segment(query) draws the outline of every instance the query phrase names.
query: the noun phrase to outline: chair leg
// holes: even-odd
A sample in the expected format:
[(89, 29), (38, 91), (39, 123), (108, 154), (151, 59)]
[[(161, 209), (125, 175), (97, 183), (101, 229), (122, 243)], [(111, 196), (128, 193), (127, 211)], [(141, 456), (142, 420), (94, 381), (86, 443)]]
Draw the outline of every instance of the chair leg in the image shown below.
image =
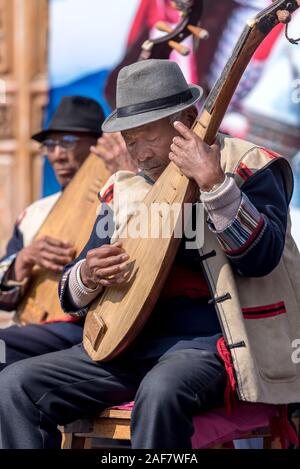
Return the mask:
[(64, 433), (63, 436), (62, 449), (84, 449), (85, 447), (85, 442), (86, 438), (84, 437), (79, 437), (77, 436), (73, 433)]
[(62, 438), (61, 449), (71, 449), (72, 439), (72, 433), (66, 433), (62, 432)]
[(266, 436), (264, 437), (263, 438), (263, 449), (271, 449), (272, 447), (272, 438), (270, 436)]
[(263, 449), (283, 449), (282, 446), (280, 439), (280, 438), (276, 437), (278, 438), (273, 439), (269, 436), (263, 438), (264, 443), (263, 444)]
[(85, 444), (86, 438), (84, 437), (78, 437), (74, 435), (73, 436), (72, 440), (72, 444), (71, 448), (74, 449), (83, 449), (85, 448)]

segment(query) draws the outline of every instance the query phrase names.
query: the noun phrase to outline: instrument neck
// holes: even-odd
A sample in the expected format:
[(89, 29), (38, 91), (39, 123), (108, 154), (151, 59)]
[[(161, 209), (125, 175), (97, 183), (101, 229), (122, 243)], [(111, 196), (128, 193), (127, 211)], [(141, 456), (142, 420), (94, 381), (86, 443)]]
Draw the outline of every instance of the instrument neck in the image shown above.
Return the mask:
[(245, 71), (255, 52), (258, 47), (269, 33), (279, 22), (277, 14), (279, 6), (284, 6), (291, 12), (295, 11), (298, 7), (297, 1), (284, 2), (280, 1), (274, 3), (264, 10), (252, 20), (250, 20), (244, 29), (237, 44), (220, 77), (212, 89), (204, 105), (203, 109), (199, 114), (193, 126), (194, 132), (209, 144), (213, 143), (228, 107), (236, 89)]

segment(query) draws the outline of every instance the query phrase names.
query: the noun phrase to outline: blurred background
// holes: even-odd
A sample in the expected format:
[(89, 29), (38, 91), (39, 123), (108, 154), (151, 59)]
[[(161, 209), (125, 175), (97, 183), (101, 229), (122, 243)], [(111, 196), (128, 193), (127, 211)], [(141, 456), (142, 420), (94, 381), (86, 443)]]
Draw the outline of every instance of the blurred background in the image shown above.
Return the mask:
[[(3, 252), (15, 219), (25, 206), (42, 196), (56, 192), (59, 188), (50, 166), (40, 153), (38, 146), (29, 137), (47, 124), (62, 96), (75, 94), (92, 97), (100, 102), (108, 113), (114, 105), (115, 79), (120, 66), (137, 60), (144, 39), (162, 34), (155, 29), (156, 22), (162, 20), (175, 27), (179, 20), (178, 12), (171, 6), (171, 0), (55, 0), (0, 0), (0, 256)], [(235, 136), (251, 140), (288, 157), (294, 170), (295, 188), (292, 204), (293, 233), (300, 247), (300, 45), (292, 45), (286, 40), (284, 26), (280, 24), (268, 37), (257, 51), (242, 80), (224, 120), (222, 130)], [(209, 32), (209, 39), (201, 41), (198, 48), (185, 58), (176, 52), (172, 53), (171, 58), (180, 64), (189, 82), (198, 83), (204, 87), (206, 96), (223, 69), (246, 22), (271, 3), (271, 0), (203, 0), (204, 8), (201, 26)], [(300, 14), (298, 10), (289, 28), (291, 37), (300, 37)], [(194, 41), (189, 37), (184, 44), (192, 50)]]

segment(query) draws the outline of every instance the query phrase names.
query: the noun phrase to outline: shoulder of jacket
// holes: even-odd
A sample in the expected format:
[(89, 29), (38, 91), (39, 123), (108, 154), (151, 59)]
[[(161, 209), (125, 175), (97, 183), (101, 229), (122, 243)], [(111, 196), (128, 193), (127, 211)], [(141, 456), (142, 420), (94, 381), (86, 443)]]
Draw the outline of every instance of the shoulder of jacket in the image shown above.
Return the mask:
[(61, 192), (59, 192), (40, 199), (34, 202), (25, 208), (18, 217), (16, 222), (17, 226), (20, 226), (23, 221), (28, 217), (34, 216), (35, 214), (42, 213), (46, 211), (49, 211), (52, 207), (57, 201), (61, 195)]
[(114, 197), (115, 192), (120, 189), (125, 190), (133, 188), (141, 184), (145, 183), (143, 178), (133, 172), (127, 171), (118, 171), (110, 177), (99, 193), (98, 196), (100, 202), (108, 204), (112, 202)]
[(222, 135), (219, 136), (219, 141), (221, 145), (221, 165), (226, 174), (230, 174), (234, 176), (238, 185), (240, 186), (256, 173), (260, 171), (276, 161), (276, 160), (287, 161), (283, 156), (269, 149), (257, 145), (248, 141)]

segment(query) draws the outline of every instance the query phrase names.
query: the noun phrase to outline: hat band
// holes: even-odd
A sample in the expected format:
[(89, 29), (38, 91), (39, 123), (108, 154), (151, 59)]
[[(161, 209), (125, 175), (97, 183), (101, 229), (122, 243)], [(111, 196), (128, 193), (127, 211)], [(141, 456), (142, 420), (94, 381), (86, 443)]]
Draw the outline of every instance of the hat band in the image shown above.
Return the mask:
[(163, 98), (161, 98), (147, 102), (123, 107), (117, 109), (117, 117), (120, 118), (127, 117), (142, 113), (166, 108), (184, 103), (193, 97), (192, 92), (188, 89), (183, 92)]

